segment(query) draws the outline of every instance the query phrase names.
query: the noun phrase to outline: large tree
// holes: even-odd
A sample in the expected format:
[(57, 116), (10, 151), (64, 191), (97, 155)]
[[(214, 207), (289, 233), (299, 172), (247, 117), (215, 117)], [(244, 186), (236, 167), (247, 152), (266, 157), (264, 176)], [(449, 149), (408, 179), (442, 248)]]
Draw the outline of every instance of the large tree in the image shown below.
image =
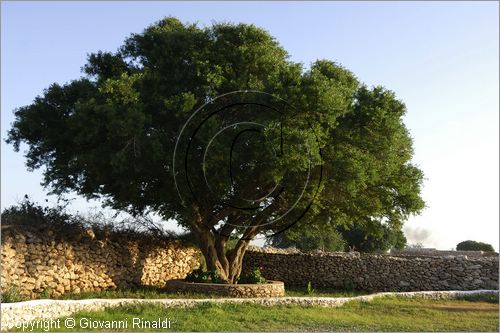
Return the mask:
[[(219, 23), (206, 28), (185, 24), (174, 18), (166, 18), (136, 34), (132, 34), (117, 52), (100, 52), (90, 55), (84, 68), (85, 76), (63, 85), (53, 84), (30, 105), (18, 108), (7, 139), (18, 151), (25, 142), (27, 166), (30, 170), (44, 167), (44, 185), (57, 195), (73, 191), (87, 198), (101, 198), (107, 206), (137, 215), (153, 211), (168, 219), (174, 219), (194, 233), (209, 270), (217, 270), (224, 281), (234, 284), (240, 274), (243, 256), (250, 241), (258, 235), (271, 235), (290, 228), (297, 230), (355, 224), (368, 219), (400, 226), (410, 214), (418, 213), (424, 205), (420, 195), (422, 172), (410, 162), (412, 155), (412, 142), (402, 120), (406, 108), (391, 92), (380, 87), (367, 88), (349, 71), (332, 61), (318, 60), (308, 68), (291, 61), (286, 51), (265, 31), (252, 25)], [(230, 238), (237, 238), (236, 246), (228, 252), (226, 248)]]

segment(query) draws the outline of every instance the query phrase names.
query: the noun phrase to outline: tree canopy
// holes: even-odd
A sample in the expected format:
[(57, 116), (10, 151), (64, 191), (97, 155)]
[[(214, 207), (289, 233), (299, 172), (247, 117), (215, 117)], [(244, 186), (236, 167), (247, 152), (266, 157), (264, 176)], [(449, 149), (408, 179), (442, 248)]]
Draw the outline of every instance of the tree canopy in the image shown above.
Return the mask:
[[(341, 225), (350, 228), (372, 221), (400, 228), (409, 215), (418, 213), (425, 207), (420, 195), (423, 174), (412, 162), (412, 141), (402, 119), (407, 108), (392, 92), (380, 86), (370, 88), (359, 82), (353, 73), (333, 61), (317, 60), (307, 68), (290, 60), (288, 53), (268, 32), (253, 25), (220, 23), (204, 28), (168, 17), (146, 28), (142, 33), (132, 34), (116, 52), (92, 53), (83, 69), (85, 76), (65, 84), (54, 83), (29, 105), (18, 108), (6, 141), (19, 151), (25, 143), (27, 166), (30, 170), (44, 167), (44, 185), (57, 195), (73, 191), (87, 198), (101, 198), (107, 206), (137, 215), (152, 211), (167, 219), (174, 219), (194, 233), (210, 270), (218, 270), (223, 281), (235, 282), (240, 274), (242, 258), (250, 240), (259, 235), (275, 234), (288, 228), (298, 230), (331, 228)], [(228, 253), (225, 246), (230, 238), (239, 239), (234, 249)]]

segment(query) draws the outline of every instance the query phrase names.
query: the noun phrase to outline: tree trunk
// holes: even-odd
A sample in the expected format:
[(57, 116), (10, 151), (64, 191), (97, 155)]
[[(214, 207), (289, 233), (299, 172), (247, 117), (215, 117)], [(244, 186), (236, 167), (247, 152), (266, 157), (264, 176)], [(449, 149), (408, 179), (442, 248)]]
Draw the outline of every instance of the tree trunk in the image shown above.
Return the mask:
[(196, 237), (200, 249), (204, 257), (208, 271), (217, 271), (222, 281), (229, 284), (236, 283), (241, 273), (244, 255), (251, 239), (258, 233), (258, 227), (250, 227), (246, 229), (241, 238), (228, 256), (226, 249), (227, 242), (231, 233), (235, 228), (232, 224), (227, 224), (223, 226), (219, 233), (215, 233), (204, 225), (200, 215), (192, 225), (192, 230)]

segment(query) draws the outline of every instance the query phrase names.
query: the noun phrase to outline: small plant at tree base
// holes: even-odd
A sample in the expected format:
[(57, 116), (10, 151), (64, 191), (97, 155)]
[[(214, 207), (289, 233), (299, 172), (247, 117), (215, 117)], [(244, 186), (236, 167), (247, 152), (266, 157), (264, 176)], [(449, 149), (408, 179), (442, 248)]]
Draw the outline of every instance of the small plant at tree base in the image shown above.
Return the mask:
[(243, 284), (263, 284), (267, 282), (265, 278), (263, 277), (261, 272), (259, 268), (254, 268), (254, 270), (248, 275), (239, 276), (238, 283)]
[(218, 272), (216, 271), (205, 271), (201, 268), (199, 268), (192, 271), (192, 272), (187, 275), (185, 280), (189, 282), (202, 283), (223, 283), (223, 281), (220, 277)]
[(192, 271), (192, 272), (187, 275), (185, 280), (189, 282), (203, 283), (207, 283), (209, 277), (206, 272), (203, 271), (203, 269), (199, 268)]
[(214, 270), (209, 272), (212, 284), (213, 283), (223, 283), (223, 281), (220, 276), (218, 272), (219, 271)]
[(310, 280), (307, 285), (307, 290), (306, 290), (308, 295), (313, 295), (316, 291), (316, 290), (312, 288), (312, 285)]

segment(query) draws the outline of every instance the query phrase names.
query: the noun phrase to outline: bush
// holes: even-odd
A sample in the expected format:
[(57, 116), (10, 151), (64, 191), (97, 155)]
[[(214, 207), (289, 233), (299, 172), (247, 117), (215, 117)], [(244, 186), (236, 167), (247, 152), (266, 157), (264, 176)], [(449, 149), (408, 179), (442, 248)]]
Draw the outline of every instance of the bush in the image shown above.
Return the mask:
[(469, 240), (465, 241), (464, 241), (457, 244), (456, 249), (460, 251), (479, 251), (490, 252), (494, 252), (494, 249), (492, 245), (486, 243)]
[(238, 283), (243, 284), (262, 284), (266, 283), (266, 279), (263, 277), (261, 272), (259, 268), (254, 268), (254, 270), (248, 275), (239, 276)]
[(28, 196), (26, 196), (18, 205), (14, 205), (5, 209), (1, 214), (2, 221), (2, 225), (29, 227), (38, 227), (50, 226), (56, 229), (60, 229), (69, 226), (77, 224), (76, 219), (65, 211), (65, 206), (58, 206), (50, 208), (48, 207), (43, 207), (31, 201)]
[(194, 270), (186, 276), (185, 280), (189, 282), (202, 283), (223, 283), (223, 282), (220, 278), (219, 273), (216, 271), (205, 271), (201, 268), (199, 268)]
[(151, 243), (175, 240), (180, 240), (183, 244), (187, 245), (187, 237), (160, 228), (147, 216), (128, 217), (117, 219), (114, 217), (108, 217), (101, 212), (89, 212), (84, 215), (80, 214), (71, 214), (67, 212), (65, 205), (58, 205), (54, 207), (44, 207), (33, 201), (26, 195), (24, 199), (16, 205), (7, 208), (2, 211), (1, 216), (2, 226), (7, 226), (11, 228), (21, 228), (25, 230), (34, 230), (38, 231), (47, 230), (52, 230), (57, 238), (68, 240), (78, 240), (89, 235), (89, 230), (96, 239), (111, 239), (120, 241), (129, 240), (145, 241)]
[(189, 273), (186, 277), (185, 280), (189, 282), (202, 283), (207, 283), (208, 281), (209, 275), (200, 268), (198, 268)]
[[(186, 276), (185, 281), (189, 282), (200, 283), (223, 283), (217, 271), (205, 271), (201, 268), (199, 268), (194, 270)], [(243, 275), (238, 279), (238, 283), (245, 284), (262, 284), (267, 282), (263, 276), (259, 268), (255, 268), (249, 275)]]
[(0, 299), (1, 303), (8, 303), (19, 302), (27, 300), (27, 298), (22, 296), (21, 295), (20, 291), (18, 286), (11, 284), (6, 285), (8, 286), (2, 286), (1, 296)]

